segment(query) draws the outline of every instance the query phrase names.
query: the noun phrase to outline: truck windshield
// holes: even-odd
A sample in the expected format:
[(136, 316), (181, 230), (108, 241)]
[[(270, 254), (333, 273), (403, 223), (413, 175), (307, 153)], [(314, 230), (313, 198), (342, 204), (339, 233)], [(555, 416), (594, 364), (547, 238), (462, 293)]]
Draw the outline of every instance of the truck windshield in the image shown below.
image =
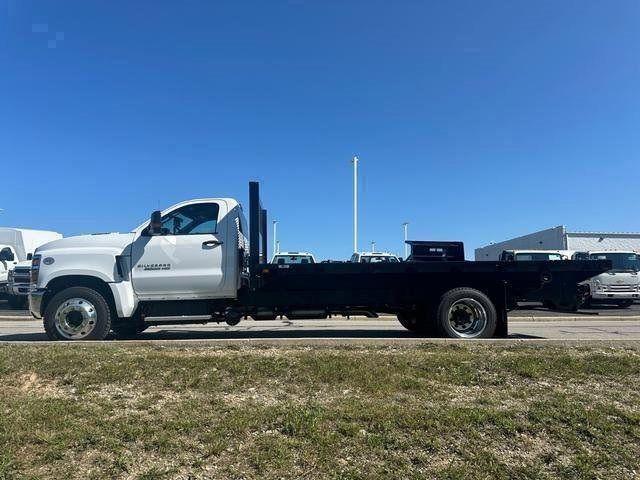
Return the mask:
[(397, 263), (398, 261), (399, 260), (395, 257), (391, 256), (386, 255), (388, 256), (362, 256), (360, 260), (360, 263), (379, 263), (386, 262)]
[(553, 261), (562, 260), (562, 256), (557, 253), (550, 253), (531, 252), (527, 253), (516, 253), (516, 261)]
[(593, 253), (589, 255), (589, 259), (594, 260), (610, 260), (612, 263), (612, 270), (625, 271), (638, 271), (640, 264), (640, 257), (636, 254), (632, 253), (610, 252), (603, 252), (601, 253)]
[(271, 263), (278, 264), (306, 264), (315, 263), (313, 257), (306, 255), (276, 255)]

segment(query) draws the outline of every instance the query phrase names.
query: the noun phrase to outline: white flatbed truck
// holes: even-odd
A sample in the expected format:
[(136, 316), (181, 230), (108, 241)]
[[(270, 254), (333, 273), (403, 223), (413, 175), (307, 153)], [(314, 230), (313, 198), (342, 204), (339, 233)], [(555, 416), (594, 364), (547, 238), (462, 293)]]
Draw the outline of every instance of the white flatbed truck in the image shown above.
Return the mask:
[(151, 219), (129, 233), (70, 237), (50, 243), (38, 249), (32, 261), (30, 311), (37, 318), (42, 318), (47, 335), (54, 340), (105, 339), (111, 332), (120, 337), (134, 336), (149, 325), (218, 322), (233, 324), (250, 315), (257, 319), (281, 315), (299, 319), (335, 314), (376, 316), (380, 313), (397, 315), (401, 324), (418, 336), (438, 335), (456, 338), (485, 338), (507, 335), (507, 309), (511, 299), (541, 288), (553, 289), (560, 296), (575, 295), (576, 283), (610, 269), (609, 261), (524, 262), (466, 262), (463, 255), (444, 261), (291, 264), (287, 268), (267, 262), (266, 210), (261, 207), (258, 182), (250, 182), (250, 230), (238, 201), (228, 198), (190, 200), (151, 214)]

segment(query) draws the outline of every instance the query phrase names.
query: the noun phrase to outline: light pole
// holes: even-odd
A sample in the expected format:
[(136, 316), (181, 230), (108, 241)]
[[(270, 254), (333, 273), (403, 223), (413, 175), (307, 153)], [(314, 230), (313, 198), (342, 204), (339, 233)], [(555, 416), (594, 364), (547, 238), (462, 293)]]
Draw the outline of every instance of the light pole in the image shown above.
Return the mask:
[(371, 251), (374, 252), (375, 252), (375, 247), (376, 243), (375, 241), (371, 241)]
[(273, 253), (274, 257), (278, 252), (278, 250), (277, 246), (279, 242), (278, 243), (277, 236), (277, 226), (278, 222), (277, 220), (273, 220), (272, 225), (273, 223)]
[(405, 221), (402, 225), (404, 230), (404, 255), (405, 261), (408, 256), (408, 245), (406, 242), (408, 239), (408, 227), (409, 223)]
[(358, 185), (357, 181), (358, 167), (358, 157), (354, 156), (352, 161), (353, 165), (353, 251), (354, 253), (358, 251)]
[(276, 253), (279, 254), (280, 252), (280, 241), (277, 241), (276, 244)]

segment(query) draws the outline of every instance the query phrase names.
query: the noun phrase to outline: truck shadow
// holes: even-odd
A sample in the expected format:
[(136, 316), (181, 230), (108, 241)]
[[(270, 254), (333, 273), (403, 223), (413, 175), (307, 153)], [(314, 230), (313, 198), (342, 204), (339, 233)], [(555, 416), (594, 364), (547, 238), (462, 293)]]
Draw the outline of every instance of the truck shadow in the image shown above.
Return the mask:
[[(307, 329), (303, 331), (287, 330), (256, 330), (252, 331), (240, 330), (180, 330), (163, 329), (157, 331), (145, 332), (128, 341), (178, 341), (199, 340), (203, 341), (250, 340), (294, 340), (333, 339), (337, 340), (346, 339), (418, 339), (429, 340), (429, 338), (415, 336), (409, 332), (400, 330), (368, 329), (355, 330), (351, 329), (332, 330), (318, 329)], [(0, 342), (45, 342), (49, 340), (44, 333), (23, 333), (19, 334), (0, 335)], [(507, 339), (541, 339), (545, 337), (523, 334), (511, 334)], [(109, 340), (116, 340), (114, 336), (109, 336), (105, 342), (109, 343)]]

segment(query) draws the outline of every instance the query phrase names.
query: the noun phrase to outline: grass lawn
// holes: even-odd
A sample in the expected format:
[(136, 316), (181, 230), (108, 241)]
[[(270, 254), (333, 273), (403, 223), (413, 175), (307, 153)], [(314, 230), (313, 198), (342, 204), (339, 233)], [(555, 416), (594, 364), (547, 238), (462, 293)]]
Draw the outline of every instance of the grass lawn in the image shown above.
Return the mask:
[(0, 346), (0, 478), (88, 478), (390, 478), (505, 479), (516, 478), (617, 479), (640, 478), (640, 349), (599, 347), (574, 348), (553, 346), (429, 345), (401, 347), (213, 347), (83, 346)]

